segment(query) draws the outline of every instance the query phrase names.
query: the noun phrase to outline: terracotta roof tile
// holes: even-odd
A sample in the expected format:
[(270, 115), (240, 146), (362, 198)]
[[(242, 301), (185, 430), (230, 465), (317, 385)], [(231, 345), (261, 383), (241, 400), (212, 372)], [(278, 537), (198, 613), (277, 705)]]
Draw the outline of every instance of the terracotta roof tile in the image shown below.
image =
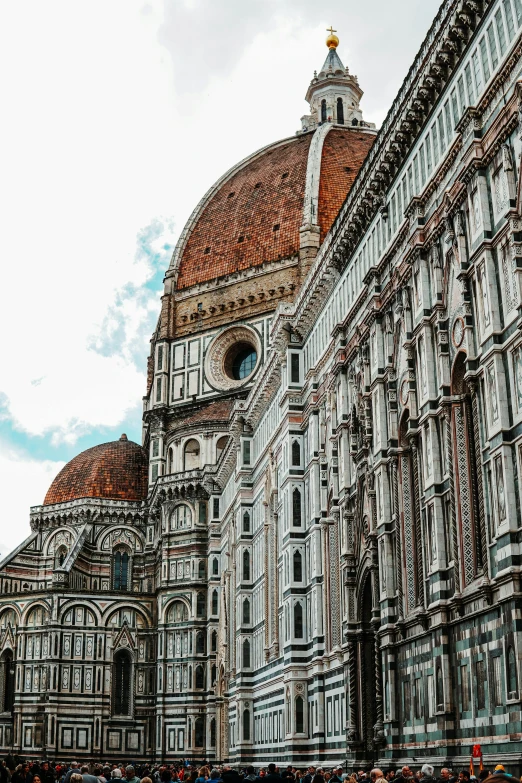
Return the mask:
[(270, 149), (246, 165), (226, 181), (206, 205), (189, 237), (182, 256), (177, 284), (178, 289), (186, 288), (198, 283), (281, 258), (287, 258), (299, 252), (299, 228), (301, 224), (308, 152), (312, 134), (310, 133)]
[(374, 135), (350, 128), (332, 128), (325, 138), (322, 157), (318, 213), (321, 232), (320, 241), (322, 242), (333, 223), (349, 191), (361, 166), (375, 139)]
[(232, 409), (234, 404), (234, 400), (224, 400), (217, 402), (211, 403), (188, 418), (183, 420), (183, 425), (195, 424), (203, 422), (228, 421)]
[(45, 497), (44, 505), (59, 503), (87, 497), (139, 501), (146, 498), (148, 487), (148, 459), (146, 453), (142, 447), (123, 436), (120, 440), (99, 445), (82, 452), (67, 463), (53, 481)]

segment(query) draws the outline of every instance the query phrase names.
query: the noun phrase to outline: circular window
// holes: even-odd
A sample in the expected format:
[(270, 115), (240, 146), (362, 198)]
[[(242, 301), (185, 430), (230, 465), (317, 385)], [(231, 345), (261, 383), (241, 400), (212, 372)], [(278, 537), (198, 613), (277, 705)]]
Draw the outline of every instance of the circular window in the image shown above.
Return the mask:
[(238, 326), (226, 330), (216, 337), (210, 346), (205, 359), (205, 370), (208, 382), (214, 387), (221, 390), (233, 389), (242, 385), (253, 375), (259, 363), (258, 358), (261, 354), (261, 344), (259, 336), (252, 328), (244, 326)]
[(245, 379), (250, 376), (255, 368), (257, 360), (257, 353), (255, 349), (251, 344), (245, 343), (238, 343), (229, 350), (225, 358), (224, 368), (227, 375), (232, 379), (236, 381), (240, 381)]

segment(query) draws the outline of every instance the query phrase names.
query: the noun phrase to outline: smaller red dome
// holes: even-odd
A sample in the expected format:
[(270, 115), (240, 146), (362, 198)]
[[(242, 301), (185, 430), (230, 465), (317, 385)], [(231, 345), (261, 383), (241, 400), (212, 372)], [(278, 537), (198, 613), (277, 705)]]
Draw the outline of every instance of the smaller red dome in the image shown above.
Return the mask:
[(100, 498), (133, 501), (140, 501), (146, 499), (148, 487), (148, 460), (146, 452), (140, 445), (128, 440), (125, 434), (117, 441), (98, 445), (79, 454), (63, 467), (52, 483), (45, 497), (44, 506), (84, 498)]

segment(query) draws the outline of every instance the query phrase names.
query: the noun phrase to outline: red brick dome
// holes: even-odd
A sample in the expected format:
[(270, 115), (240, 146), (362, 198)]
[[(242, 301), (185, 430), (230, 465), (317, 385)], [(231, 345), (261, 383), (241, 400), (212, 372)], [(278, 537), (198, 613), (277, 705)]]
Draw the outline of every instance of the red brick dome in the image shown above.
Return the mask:
[(65, 465), (53, 481), (45, 497), (44, 506), (84, 498), (100, 498), (133, 501), (140, 501), (146, 499), (148, 486), (148, 459), (145, 450), (138, 444), (128, 440), (125, 434), (117, 441), (98, 445), (82, 452)]
[[(314, 134), (307, 132), (271, 145), (252, 155), (225, 174), (210, 190), (198, 205), (184, 229), (174, 255), (177, 269), (177, 290), (182, 289), (266, 263), (295, 256), (298, 252), (307, 184), (307, 170), (310, 166), (309, 155)], [(337, 125), (329, 130), (316, 163), (320, 179), (317, 210), (313, 220), (319, 225), (321, 243), (332, 225), (375, 138), (375, 133), (364, 128)]]

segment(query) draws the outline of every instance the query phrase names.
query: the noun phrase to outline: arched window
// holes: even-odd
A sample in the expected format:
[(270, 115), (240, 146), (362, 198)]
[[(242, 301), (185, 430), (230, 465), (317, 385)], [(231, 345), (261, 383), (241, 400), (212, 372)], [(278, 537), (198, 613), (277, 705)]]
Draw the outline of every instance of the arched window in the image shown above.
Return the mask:
[(216, 682), (217, 676), (217, 669), (216, 665), (212, 665), (211, 672), (211, 682), (212, 686), (214, 686)]
[(340, 124), (344, 124), (344, 108), (342, 98), (339, 97), (337, 100), (337, 123)]
[(195, 746), (199, 748), (205, 746), (205, 723), (203, 717), (197, 717), (195, 721)]
[(509, 646), (507, 653), (507, 679), (509, 695), (509, 699), (515, 697), (518, 689), (517, 680), (516, 658), (514, 650), (512, 646)]
[(184, 470), (186, 471), (200, 468), (200, 443), (195, 439), (191, 439), (186, 442), (184, 449)]
[(243, 550), (243, 580), (248, 581), (250, 580), (250, 556), (248, 550)]
[(60, 568), (62, 567), (67, 555), (67, 548), (64, 546), (60, 546), (56, 553), (55, 560), (55, 568)]
[(250, 602), (249, 598), (245, 598), (243, 601), (242, 610), (242, 620), (243, 624), (249, 624), (250, 622)]
[(292, 494), (292, 521), (294, 526), (300, 527), (302, 523), (301, 500), (301, 493), (299, 489), (295, 488)]
[(218, 612), (218, 592), (215, 588), (212, 593), (212, 614), (217, 616)]
[(204, 579), (205, 577), (205, 561), (201, 560), (198, 565), (198, 577)]
[(300, 551), (296, 550), (293, 555), (293, 578), (295, 582), (303, 582), (302, 565), (302, 557)]
[(201, 665), (197, 665), (195, 673), (195, 685), (196, 689), (204, 689), (204, 667)]
[(219, 559), (215, 558), (213, 560), (212, 570), (213, 576), (218, 576), (219, 574), (219, 565), (218, 560)]
[(326, 100), (322, 98), (321, 105), (321, 122), (326, 122), (327, 118), (327, 113)]
[(170, 473), (169, 474), (173, 472), (174, 464), (174, 455), (172, 447), (168, 449), (167, 468), (167, 473)]
[(251, 718), (250, 711), (248, 708), (243, 710), (243, 741), (250, 741), (251, 727)]
[(304, 701), (301, 696), (297, 696), (295, 702), (295, 729), (296, 733), (304, 733)]
[(127, 551), (123, 550), (117, 550), (113, 556), (113, 590), (126, 591), (129, 589), (129, 555)]
[(242, 658), (242, 662), (243, 668), (250, 668), (251, 663), (251, 659), (250, 652), (251, 651), (250, 642), (247, 638), (243, 641)]
[(196, 653), (199, 654), (204, 654), (205, 652), (205, 636), (203, 632), (198, 632), (196, 638)]
[(129, 716), (131, 713), (131, 697), (132, 685), (131, 681), (132, 667), (132, 662), (129, 652), (125, 650), (120, 650), (114, 655), (113, 672), (113, 714), (117, 716)]
[(205, 613), (205, 595), (202, 593), (197, 593), (197, 602), (196, 613), (198, 618), (204, 617)]
[(174, 601), (169, 608), (167, 616), (167, 622), (171, 624), (179, 623), (188, 621), (188, 610), (186, 606), (183, 602), (179, 601)]
[(212, 718), (210, 724), (210, 745), (215, 748), (216, 742), (216, 722), (215, 718)]
[(217, 632), (213, 630), (211, 637), (211, 650), (212, 652), (216, 652), (217, 648)]
[(217, 440), (216, 447), (216, 461), (218, 461), (227, 444), (228, 440), (228, 436), (222, 436)]
[(249, 533), (250, 531), (250, 513), (246, 510), (243, 515), (243, 528), (242, 528), (244, 533)]
[(171, 520), (171, 530), (189, 528), (191, 525), (191, 519), (192, 517), (190, 508), (185, 504), (180, 504), (175, 507)]
[(303, 639), (303, 613), (302, 604), (298, 601), (294, 606), (294, 637), (297, 639)]
[(444, 711), (444, 691), (442, 671), (440, 664), (436, 670), (436, 707), (437, 711)]
[(299, 467), (301, 463), (301, 450), (299, 442), (295, 439), (292, 443), (292, 466)]
[(0, 671), (2, 687), (1, 699), (2, 711), (6, 713), (12, 713), (14, 709), (15, 681), (15, 672), (13, 654), (11, 650), (6, 650), (3, 654), (0, 660)]
[(357, 126), (359, 124), (357, 118), (354, 117), (352, 121), (352, 124), (353, 126)]

